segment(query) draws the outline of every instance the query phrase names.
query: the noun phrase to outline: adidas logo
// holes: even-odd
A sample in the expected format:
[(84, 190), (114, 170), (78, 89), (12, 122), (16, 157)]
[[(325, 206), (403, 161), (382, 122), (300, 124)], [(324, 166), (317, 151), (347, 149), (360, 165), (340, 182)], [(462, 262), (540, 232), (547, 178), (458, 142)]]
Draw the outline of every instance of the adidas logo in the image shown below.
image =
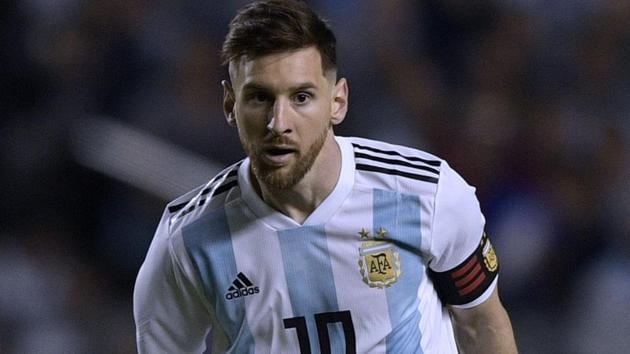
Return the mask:
[(237, 299), (235, 298), (244, 297), (250, 295), (256, 294), (260, 291), (258, 286), (254, 286), (252, 282), (241, 272), (239, 272), (236, 278), (233, 282), (233, 285), (228, 288), (228, 292), (224, 295), (227, 300)]

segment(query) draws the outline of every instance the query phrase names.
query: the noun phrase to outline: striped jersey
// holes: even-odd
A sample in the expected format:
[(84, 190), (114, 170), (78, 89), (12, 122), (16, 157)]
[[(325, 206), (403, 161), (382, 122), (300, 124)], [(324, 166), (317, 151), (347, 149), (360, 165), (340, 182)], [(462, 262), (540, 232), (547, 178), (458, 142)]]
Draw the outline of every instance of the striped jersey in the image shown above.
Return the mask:
[(466, 299), (452, 306), (472, 307), (487, 299), (496, 285), (496, 278), (477, 270), (476, 251), (483, 237), (484, 221), (474, 190), (445, 161), (423, 151), (367, 139), (335, 137), (343, 156), (339, 180), (331, 193), (301, 225), (267, 205), (255, 191), (249, 174), (250, 160), (246, 159), (224, 170), (208, 183), (171, 202), (166, 208), (137, 279), (134, 295), (134, 312), (139, 353), (200, 353), (205, 351), (206, 337), (211, 330), (213, 353), (457, 353), (451, 321), (436, 279), (447, 277), (457, 298)]

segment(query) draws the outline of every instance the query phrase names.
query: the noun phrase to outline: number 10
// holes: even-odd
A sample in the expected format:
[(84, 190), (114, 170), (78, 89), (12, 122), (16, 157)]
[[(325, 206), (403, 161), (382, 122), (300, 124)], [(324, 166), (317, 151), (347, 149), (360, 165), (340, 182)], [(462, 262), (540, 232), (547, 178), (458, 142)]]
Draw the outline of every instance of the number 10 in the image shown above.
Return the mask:
[[(320, 349), (322, 354), (330, 354), (331, 351), (329, 334), (327, 324), (332, 323), (341, 322), (345, 336), (346, 354), (356, 354), (356, 339), (351, 315), (350, 311), (339, 311), (337, 312), (328, 312), (315, 314), (315, 319), (317, 330)], [(285, 329), (295, 328), (297, 333), (301, 354), (311, 354), (310, 344), (305, 317), (299, 317), (288, 318), (283, 320)]]

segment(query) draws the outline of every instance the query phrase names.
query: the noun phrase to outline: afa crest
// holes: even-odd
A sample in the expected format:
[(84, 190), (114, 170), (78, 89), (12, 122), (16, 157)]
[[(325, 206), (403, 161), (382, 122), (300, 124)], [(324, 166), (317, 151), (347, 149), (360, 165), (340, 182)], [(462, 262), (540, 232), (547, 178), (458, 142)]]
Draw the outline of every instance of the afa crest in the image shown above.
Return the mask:
[(387, 233), (386, 229), (380, 228), (375, 237), (371, 239), (369, 231), (363, 228), (359, 234), (364, 242), (362, 242), (359, 248), (359, 266), (363, 281), (370, 287), (382, 288), (389, 287), (398, 280), (401, 274), (401, 268), (400, 255), (397, 249), (393, 244), (386, 241)]

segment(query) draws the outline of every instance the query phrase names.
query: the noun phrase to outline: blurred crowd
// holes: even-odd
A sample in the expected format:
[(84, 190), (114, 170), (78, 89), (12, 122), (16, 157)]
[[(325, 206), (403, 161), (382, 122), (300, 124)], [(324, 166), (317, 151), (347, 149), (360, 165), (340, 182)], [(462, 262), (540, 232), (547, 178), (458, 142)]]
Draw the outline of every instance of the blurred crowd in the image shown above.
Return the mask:
[[(487, 222), (487, 227), (501, 260), (500, 293), (512, 319), (521, 353), (621, 353), (630, 346), (630, 58), (630, 2), (610, 0), (563, 1), (521, 0), (500, 1), (410, 0), (310, 0), (328, 20), (337, 34), (340, 74), (350, 81), (350, 112), (337, 134), (362, 136), (425, 149), (449, 161), (477, 191)], [(0, 353), (134, 353), (135, 343), (131, 299), (134, 280), (167, 200), (79, 163), (72, 139), (76, 122), (99, 117), (134, 128), (222, 166), (243, 157), (236, 133), (224, 122), (220, 81), (228, 76), (217, 56), (231, 17), (247, 1), (81, 0), (8, 0), (0, 4), (0, 185)]]

